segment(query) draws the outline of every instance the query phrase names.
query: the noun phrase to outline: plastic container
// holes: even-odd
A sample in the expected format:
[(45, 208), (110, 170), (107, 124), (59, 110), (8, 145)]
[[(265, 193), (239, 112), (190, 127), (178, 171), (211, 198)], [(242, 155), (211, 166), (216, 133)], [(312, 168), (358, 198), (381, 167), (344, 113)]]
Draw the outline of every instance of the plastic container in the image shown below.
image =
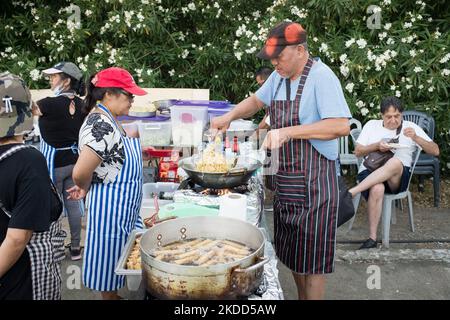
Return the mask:
[(125, 121), (127, 122), (122, 122), (121, 124), (123, 128), (129, 137), (137, 137), (138, 135), (139, 130), (138, 127), (140, 121), (129, 121), (131, 122)]
[(231, 142), (235, 135), (236, 136), (237, 136), (239, 142), (244, 142), (246, 137), (249, 137), (253, 135), (258, 126), (251, 121), (249, 120), (245, 120), (239, 119), (241, 120), (236, 120), (231, 122), (230, 126), (227, 130), (226, 135), (230, 140)]
[(164, 121), (162, 122), (142, 122), (138, 123), (138, 129), (142, 147), (155, 146), (167, 146), (171, 145), (171, 140), (172, 132), (171, 128), (172, 126), (170, 121)]
[(158, 195), (162, 192), (175, 192), (178, 188), (180, 184), (179, 183), (169, 182), (158, 182), (154, 183), (147, 183), (143, 185), (143, 199), (153, 199), (153, 195), (156, 194)]
[(176, 100), (175, 102), (174, 100), (172, 106), (196, 107), (208, 107), (208, 109), (219, 109), (230, 108), (231, 105), (229, 101), (224, 101), (204, 100)]
[(203, 137), (203, 132), (208, 122), (208, 108), (205, 106), (179, 106), (175, 105), (170, 107), (171, 111), (172, 129), (172, 134), (173, 144), (176, 146), (190, 147), (192, 146), (196, 147), (202, 143)]

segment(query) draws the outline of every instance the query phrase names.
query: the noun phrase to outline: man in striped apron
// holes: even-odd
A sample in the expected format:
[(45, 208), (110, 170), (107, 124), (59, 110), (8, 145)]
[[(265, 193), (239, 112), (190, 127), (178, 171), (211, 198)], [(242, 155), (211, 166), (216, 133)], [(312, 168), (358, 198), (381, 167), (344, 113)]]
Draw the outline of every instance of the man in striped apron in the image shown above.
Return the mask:
[(239, 103), (234, 110), (213, 122), (212, 127), (225, 130), (232, 120), (254, 114), (264, 105), (268, 105), (272, 128), (262, 145), (267, 149), (273, 150), (272, 155), (278, 154), (278, 166), (275, 170), (275, 186), (274, 209), (275, 247), (278, 258), (291, 270), (297, 285), (299, 299), (320, 299), (324, 297), (325, 275), (334, 272), (335, 242), (339, 194), (336, 163), (338, 152), (338, 137), (348, 135), (349, 131), (348, 119), (351, 115), (338, 80), (330, 68), (317, 59), (313, 59), (307, 51), (306, 32), (300, 24), (291, 22), (284, 22), (279, 24), (270, 32), (265, 45), (257, 56), (271, 61), (275, 70), (256, 94)]

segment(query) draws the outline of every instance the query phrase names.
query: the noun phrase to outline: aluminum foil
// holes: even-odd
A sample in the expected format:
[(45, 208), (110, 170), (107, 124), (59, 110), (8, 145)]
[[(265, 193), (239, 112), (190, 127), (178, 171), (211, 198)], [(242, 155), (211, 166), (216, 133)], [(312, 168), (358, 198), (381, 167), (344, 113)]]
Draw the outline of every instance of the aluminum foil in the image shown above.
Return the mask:
[[(255, 292), (255, 293), (249, 296), (247, 300), (284, 300), (284, 295), (278, 277), (279, 271), (277, 267), (277, 260), (274, 248), (270, 242), (266, 240), (265, 245), (264, 255), (270, 259), (268, 263), (264, 265), (264, 275), (263, 280), (261, 284)], [(259, 228), (265, 235), (267, 240), (269, 239), (267, 233), (265, 229)]]

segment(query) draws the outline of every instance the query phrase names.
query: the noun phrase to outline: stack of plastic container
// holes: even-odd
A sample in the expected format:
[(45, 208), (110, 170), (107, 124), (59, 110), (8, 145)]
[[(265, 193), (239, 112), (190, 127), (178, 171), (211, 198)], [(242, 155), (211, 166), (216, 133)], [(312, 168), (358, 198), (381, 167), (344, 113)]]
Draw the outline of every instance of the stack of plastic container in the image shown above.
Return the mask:
[(172, 131), (173, 144), (176, 146), (198, 147), (202, 143), (204, 130), (212, 118), (216, 116), (222, 115), (231, 110), (232, 106), (228, 101), (190, 100), (178, 100), (173, 103), (171, 107)]

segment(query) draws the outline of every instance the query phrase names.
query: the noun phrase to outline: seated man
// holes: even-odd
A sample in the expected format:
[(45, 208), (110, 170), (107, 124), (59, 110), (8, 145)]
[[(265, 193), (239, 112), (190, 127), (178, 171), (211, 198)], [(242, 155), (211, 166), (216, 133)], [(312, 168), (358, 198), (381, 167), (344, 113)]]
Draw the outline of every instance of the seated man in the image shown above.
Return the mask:
[[(410, 173), (410, 169), (413, 160), (412, 156), (415, 149), (416, 145), (420, 146), (424, 152), (437, 156), (439, 155), (439, 148), (437, 144), (433, 142), (421, 128), (412, 122), (402, 120), (403, 107), (401, 101), (395, 97), (387, 97), (381, 101), (381, 112), (382, 120), (371, 120), (364, 126), (360, 135), (357, 140), (356, 144), (355, 153), (357, 157), (365, 157), (370, 153), (375, 151), (388, 152), (393, 152), (394, 156), (388, 160), (385, 164), (371, 173), (363, 164), (360, 167), (357, 179), (360, 183), (349, 190), (353, 197), (360, 192), (368, 202), (369, 230), (369, 238), (363, 243), (359, 249), (376, 248), (377, 230), (382, 210), (383, 197), (385, 192), (395, 194), (405, 191), (408, 185)], [(393, 148), (388, 145), (386, 141), (399, 135), (399, 148)]]

